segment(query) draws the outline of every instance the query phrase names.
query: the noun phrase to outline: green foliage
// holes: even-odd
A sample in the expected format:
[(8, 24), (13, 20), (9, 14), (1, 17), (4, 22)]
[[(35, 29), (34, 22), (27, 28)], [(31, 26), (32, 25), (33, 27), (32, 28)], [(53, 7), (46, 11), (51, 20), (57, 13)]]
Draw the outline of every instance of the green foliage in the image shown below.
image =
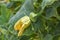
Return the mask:
[[(5, 4), (7, 3), (0, 3), (0, 40), (60, 40), (60, 0), (10, 0), (10, 3)], [(31, 25), (26, 29), (24, 31), (23, 35), (19, 37), (17, 36), (18, 32), (14, 30), (14, 24), (22, 17), (26, 15), (29, 16), (31, 20)]]

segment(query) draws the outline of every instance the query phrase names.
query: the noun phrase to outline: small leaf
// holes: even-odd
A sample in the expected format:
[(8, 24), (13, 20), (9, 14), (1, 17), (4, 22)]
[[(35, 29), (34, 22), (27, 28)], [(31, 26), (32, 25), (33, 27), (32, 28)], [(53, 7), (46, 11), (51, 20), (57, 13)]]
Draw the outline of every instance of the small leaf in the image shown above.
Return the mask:
[(36, 22), (37, 18), (36, 19), (37, 16), (38, 15), (33, 12), (30, 13), (30, 20), (31, 18), (32, 22)]

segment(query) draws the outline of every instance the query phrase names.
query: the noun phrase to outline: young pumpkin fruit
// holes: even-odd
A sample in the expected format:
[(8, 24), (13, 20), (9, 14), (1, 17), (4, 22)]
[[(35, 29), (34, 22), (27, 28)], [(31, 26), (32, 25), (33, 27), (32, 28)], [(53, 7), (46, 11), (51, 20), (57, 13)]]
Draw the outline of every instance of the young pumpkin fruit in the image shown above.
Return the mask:
[(18, 36), (22, 36), (23, 33), (26, 28), (29, 27), (29, 26), (31, 22), (29, 17), (27, 16), (25, 16), (23, 17), (16, 22), (14, 26), (14, 29), (19, 31), (18, 34)]

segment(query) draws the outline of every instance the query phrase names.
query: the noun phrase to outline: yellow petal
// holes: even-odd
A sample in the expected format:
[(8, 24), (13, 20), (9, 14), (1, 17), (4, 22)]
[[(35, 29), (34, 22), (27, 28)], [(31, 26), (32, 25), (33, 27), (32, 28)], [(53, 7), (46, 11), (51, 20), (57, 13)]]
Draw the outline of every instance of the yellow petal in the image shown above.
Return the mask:
[(18, 36), (22, 36), (23, 32), (24, 32), (24, 28), (23, 27), (19, 30), (18, 35)]
[(16, 30), (20, 30), (21, 26), (22, 26), (22, 22), (19, 20), (15, 23), (14, 28)]
[(18, 20), (14, 26), (15, 31), (16, 30), (19, 30), (18, 36), (21, 36), (26, 28), (29, 27), (30, 23), (30, 18), (27, 16), (26, 16), (22, 17), (22, 18)]

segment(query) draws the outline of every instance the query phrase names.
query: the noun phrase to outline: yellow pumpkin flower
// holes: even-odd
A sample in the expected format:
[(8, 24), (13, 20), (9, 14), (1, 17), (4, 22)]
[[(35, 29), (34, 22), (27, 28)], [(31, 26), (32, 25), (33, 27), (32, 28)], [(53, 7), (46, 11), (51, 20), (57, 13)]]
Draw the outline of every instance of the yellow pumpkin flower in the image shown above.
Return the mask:
[(21, 36), (26, 28), (30, 25), (30, 21), (31, 22), (29, 17), (27, 16), (25, 16), (23, 17), (17, 21), (15, 25), (14, 24), (14, 29), (19, 31), (18, 34), (18, 36)]

